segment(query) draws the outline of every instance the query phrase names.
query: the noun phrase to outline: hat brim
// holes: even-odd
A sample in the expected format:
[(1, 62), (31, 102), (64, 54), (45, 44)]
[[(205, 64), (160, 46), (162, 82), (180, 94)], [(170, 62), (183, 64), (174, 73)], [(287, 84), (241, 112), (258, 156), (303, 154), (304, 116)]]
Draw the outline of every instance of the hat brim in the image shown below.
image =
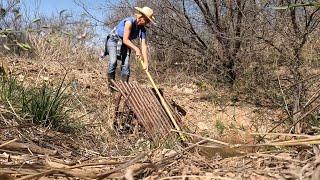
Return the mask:
[(144, 13), (142, 8), (138, 7), (136, 7), (134, 8), (138, 11), (150, 20), (150, 22), (153, 22), (151, 23), (156, 24), (155, 21), (155, 17), (153, 15), (150, 17)]

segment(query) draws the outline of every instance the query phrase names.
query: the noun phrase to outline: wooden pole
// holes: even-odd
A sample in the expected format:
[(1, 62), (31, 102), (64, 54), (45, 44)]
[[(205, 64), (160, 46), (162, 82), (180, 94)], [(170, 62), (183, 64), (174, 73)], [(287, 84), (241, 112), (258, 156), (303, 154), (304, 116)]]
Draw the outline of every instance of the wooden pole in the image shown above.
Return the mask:
[[(183, 133), (179, 132), (181, 129), (174, 118), (169, 108), (169, 107), (165, 101), (159, 90), (152, 77), (148, 71), (149, 70), (145, 69), (144, 70), (146, 73), (148, 78), (156, 92), (160, 100), (160, 101), (164, 108), (166, 112), (178, 133), (182, 140), (185, 141), (187, 140)], [(142, 58), (137, 59), (139, 60), (143, 68), (143, 62)]]

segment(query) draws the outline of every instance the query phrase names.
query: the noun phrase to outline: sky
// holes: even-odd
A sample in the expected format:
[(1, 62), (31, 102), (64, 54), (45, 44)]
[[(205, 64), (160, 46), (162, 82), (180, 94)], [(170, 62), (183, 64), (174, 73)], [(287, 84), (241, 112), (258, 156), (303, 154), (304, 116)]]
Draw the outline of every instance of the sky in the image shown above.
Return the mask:
[[(43, 15), (50, 16), (55, 14), (56, 16), (60, 11), (64, 10), (68, 10), (66, 12), (72, 13), (75, 17), (78, 16), (80, 17), (85, 12), (82, 7), (75, 3), (76, 2), (74, 1), (83, 3), (86, 8), (90, 13), (90, 14), (94, 16), (95, 19), (89, 17), (89, 19), (92, 23), (97, 25), (96, 29), (98, 36), (99, 34), (98, 41), (104, 42), (103, 41), (103, 39), (107, 36), (108, 28), (104, 27), (102, 23), (104, 20), (105, 14), (103, 10), (102, 10), (105, 5), (106, 1), (107, 0), (21, 0), (22, 5), (22, 9), (35, 18), (37, 18), (34, 16), (39, 16), (33, 13), (38, 11), (40, 15)], [(115, 3), (116, 3), (117, 0), (111, 1)]]
[(78, 5), (74, 2), (82, 2), (89, 11), (90, 9), (90, 13), (95, 16), (101, 20), (103, 20), (103, 12), (98, 9), (103, 6), (106, 1), (104, 0), (75, 0), (77, 1), (71, 0), (21, 0), (22, 5), (23, 3), (23, 8), (25, 8), (30, 11), (31, 10), (39, 10), (41, 14), (42, 13), (46, 15), (50, 15), (54, 13), (57, 13), (62, 10), (67, 9), (67, 10), (79, 15), (85, 11)]

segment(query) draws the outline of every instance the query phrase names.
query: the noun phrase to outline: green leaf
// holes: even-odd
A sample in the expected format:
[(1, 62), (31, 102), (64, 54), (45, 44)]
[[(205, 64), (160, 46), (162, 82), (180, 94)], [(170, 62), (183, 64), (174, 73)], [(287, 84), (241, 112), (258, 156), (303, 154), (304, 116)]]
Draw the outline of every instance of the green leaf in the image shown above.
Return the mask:
[(22, 43), (23, 46), (28, 49), (32, 49), (30, 45), (25, 43)]
[(28, 51), (26, 50), (31, 50), (32, 49), (29, 45), (25, 43), (21, 43), (17, 42), (17, 45), (22, 48), (22, 49)]
[(15, 19), (17, 19), (21, 17), (22, 15), (21, 14), (17, 14), (15, 17)]
[(33, 23), (40, 22), (41, 19), (39, 18), (35, 19), (31, 22)]
[(72, 33), (68, 32), (66, 32), (62, 31), (62, 33), (68, 36), (72, 36)]
[(5, 44), (3, 44), (3, 46), (6, 50), (10, 50), (10, 48)]

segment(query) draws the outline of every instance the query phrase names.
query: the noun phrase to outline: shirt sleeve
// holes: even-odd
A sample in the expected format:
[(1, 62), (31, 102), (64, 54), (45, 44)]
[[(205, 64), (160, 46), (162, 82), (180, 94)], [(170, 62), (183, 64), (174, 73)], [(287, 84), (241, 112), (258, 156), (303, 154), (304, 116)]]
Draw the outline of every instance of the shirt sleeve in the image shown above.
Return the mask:
[(124, 21), (124, 27), (126, 22), (130, 22), (131, 26), (133, 23), (133, 22), (132, 18), (126, 18)]
[(140, 31), (140, 38), (142, 39), (146, 39), (146, 31), (145, 27), (142, 27)]

